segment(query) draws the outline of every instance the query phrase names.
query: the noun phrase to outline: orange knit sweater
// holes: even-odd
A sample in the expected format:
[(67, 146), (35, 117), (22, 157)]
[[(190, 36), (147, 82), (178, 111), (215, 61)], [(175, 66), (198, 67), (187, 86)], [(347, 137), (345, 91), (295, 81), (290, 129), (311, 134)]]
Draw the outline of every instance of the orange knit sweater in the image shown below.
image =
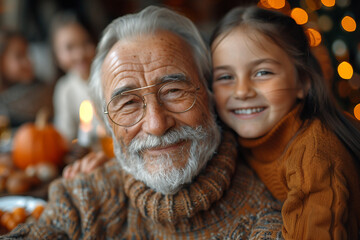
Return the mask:
[(239, 139), (240, 143), (245, 149), (248, 162), (275, 197), (283, 202), (282, 212), (283, 222), (282, 234), (285, 239), (357, 239), (360, 223), (360, 183), (358, 171), (350, 154), (334, 133), (325, 128), (319, 120), (314, 121), (304, 129), (298, 115), (300, 108), (296, 108), (282, 119), (266, 136), (255, 140)]

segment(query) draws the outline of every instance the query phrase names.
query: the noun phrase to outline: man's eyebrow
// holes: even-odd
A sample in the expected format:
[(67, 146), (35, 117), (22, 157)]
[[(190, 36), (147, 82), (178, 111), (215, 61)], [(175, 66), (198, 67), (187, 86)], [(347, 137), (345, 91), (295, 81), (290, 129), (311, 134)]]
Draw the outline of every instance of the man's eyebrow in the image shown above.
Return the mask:
[(134, 89), (134, 87), (128, 86), (125, 86), (115, 89), (111, 95), (111, 99), (112, 98), (119, 95), (124, 92), (130, 90)]
[[(177, 73), (175, 74), (171, 74), (163, 76), (157, 81), (156, 80), (156, 84), (158, 84), (169, 81), (186, 81), (188, 78), (182, 73)], [(131, 90), (135, 90), (139, 87), (126, 85), (127, 86), (125, 86), (115, 89), (111, 95), (111, 98), (120, 95), (124, 92)]]
[(174, 73), (176, 74), (172, 74), (166, 75), (160, 78), (159, 83), (162, 83), (163, 82), (175, 80), (176, 81), (184, 81), (188, 79), (185, 75), (186, 74), (180, 73)]

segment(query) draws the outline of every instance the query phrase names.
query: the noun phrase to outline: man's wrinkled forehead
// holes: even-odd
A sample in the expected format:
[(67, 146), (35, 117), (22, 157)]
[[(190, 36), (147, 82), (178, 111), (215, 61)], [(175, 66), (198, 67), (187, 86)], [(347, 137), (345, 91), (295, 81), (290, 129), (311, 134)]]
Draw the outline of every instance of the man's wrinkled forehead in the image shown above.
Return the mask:
[(185, 72), (193, 71), (196, 68), (194, 58), (190, 46), (178, 36), (172, 33), (165, 31), (158, 31), (157, 33), (153, 34), (144, 35), (118, 41), (111, 49), (105, 58), (102, 68), (103, 75), (111, 74), (116, 75), (127, 71), (146, 72), (154, 71), (158, 68), (169, 66), (169, 68), (173, 67)]

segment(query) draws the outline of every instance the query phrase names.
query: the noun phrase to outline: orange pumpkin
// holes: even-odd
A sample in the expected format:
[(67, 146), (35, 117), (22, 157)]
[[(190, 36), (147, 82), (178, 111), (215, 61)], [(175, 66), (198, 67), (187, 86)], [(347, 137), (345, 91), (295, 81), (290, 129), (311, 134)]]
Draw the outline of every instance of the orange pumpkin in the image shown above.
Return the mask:
[(47, 123), (47, 112), (42, 110), (38, 115), (35, 123), (26, 123), (19, 128), (15, 134), (13, 141), (13, 149), (12, 156), (14, 164), (20, 169), (24, 169), (30, 165), (34, 165), (43, 162), (50, 162), (60, 166), (63, 162), (63, 156), (67, 153), (68, 147), (65, 140), (54, 127), (52, 124)]
[(113, 146), (113, 139), (111, 137), (107, 136), (104, 136), (100, 138), (100, 142), (103, 150), (105, 154), (108, 158), (112, 158), (115, 157)]

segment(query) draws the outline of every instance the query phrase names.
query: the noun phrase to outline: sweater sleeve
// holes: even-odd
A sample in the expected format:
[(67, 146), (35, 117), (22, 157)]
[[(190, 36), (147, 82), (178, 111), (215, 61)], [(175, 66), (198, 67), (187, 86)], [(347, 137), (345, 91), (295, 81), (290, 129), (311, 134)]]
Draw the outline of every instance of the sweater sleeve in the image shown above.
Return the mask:
[(256, 220), (253, 225), (248, 239), (255, 240), (259, 239), (278, 240), (283, 239), (282, 236), (281, 228), (282, 224), (282, 220), (278, 209), (276, 209), (269, 207), (271, 208), (265, 208), (260, 211), (257, 215)]
[(3, 238), (5, 239), (98, 239), (105, 236), (111, 238), (115, 238), (123, 233), (126, 219), (126, 201), (122, 189), (119, 184), (119, 174), (115, 171), (111, 171), (112, 167), (109, 167), (110, 172), (103, 168), (98, 169), (93, 173), (86, 175), (80, 175), (72, 180), (59, 179), (51, 184), (49, 192), (49, 200), (40, 218), (37, 223), (21, 225)]
[(283, 235), (285, 239), (347, 239), (345, 223), (346, 224), (348, 214), (347, 203), (349, 199), (349, 191), (347, 187), (346, 179), (341, 170), (333, 166), (329, 159), (324, 159), (316, 155), (309, 158), (304, 157), (305, 147), (303, 151), (297, 154), (297, 159), (292, 159), (292, 163), (286, 175), (289, 190), (287, 198), (283, 204), (282, 213), (284, 223), (283, 226)]

